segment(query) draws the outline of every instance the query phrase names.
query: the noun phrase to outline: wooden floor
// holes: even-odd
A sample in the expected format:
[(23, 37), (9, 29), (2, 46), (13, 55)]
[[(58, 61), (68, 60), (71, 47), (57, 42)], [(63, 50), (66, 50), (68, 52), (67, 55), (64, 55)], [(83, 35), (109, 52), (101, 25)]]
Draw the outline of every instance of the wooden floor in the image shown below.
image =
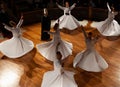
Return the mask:
[[(78, 87), (120, 87), (120, 39), (115, 40), (111, 41), (104, 39), (100, 40), (95, 46), (97, 50), (103, 57), (107, 62), (109, 64), (109, 68), (105, 70), (102, 72), (97, 73), (93, 72), (88, 72), (78, 68), (73, 68), (72, 65), (75, 55), (86, 48), (85, 45), (84, 38), (82, 32), (78, 30), (74, 30), (76, 31), (70, 32), (66, 31), (66, 33), (61, 32), (61, 38), (72, 43), (73, 45), (73, 55), (69, 56), (65, 61), (64, 69), (70, 70), (76, 72), (75, 79), (75, 80), (78, 85)], [(21, 77), (19, 84), (22, 87), (41, 87), (41, 84), (44, 73), (48, 71), (53, 70), (53, 66), (52, 62), (45, 60), (45, 58), (41, 56), (36, 49), (35, 47), (32, 51), (25, 55), (17, 59), (10, 59), (6, 57), (1, 54), (0, 55), (2, 59), (0, 60), (5, 61), (10, 61), (19, 65), (22, 65), (24, 68), (24, 73)], [(23, 27), (23, 36), (33, 41), (35, 45), (38, 44), (43, 43), (46, 41), (41, 41), (40, 38), (41, 33), (40, 32), (40, 27), (41, 27), (40, 23), (35, 24), (26, 26)], [(91, 31), (95, 33), (93, 34), (99, 33), (88, 25), (85, 27), (86, 31)], [(69, 87), (69, 83), (68, 86)], [(52, 36), (51, 37), (52, 39)]]

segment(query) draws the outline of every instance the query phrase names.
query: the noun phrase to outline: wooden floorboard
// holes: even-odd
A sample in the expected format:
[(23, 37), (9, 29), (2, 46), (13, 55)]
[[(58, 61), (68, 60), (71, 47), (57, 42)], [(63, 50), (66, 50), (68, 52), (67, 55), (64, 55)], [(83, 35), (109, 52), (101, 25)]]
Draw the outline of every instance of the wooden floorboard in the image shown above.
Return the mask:
[[(99, 52), (107, 62), (109, 65), (108, 69), (107, 69), (102, 72), (97, 73), (93, 72), (88, 72), (78, 68), (73, 68), (72, 66), (73, 60), (77, 53), (78, 53), (86, 48), (83, 35), (81, 31), (79, 30), (74, 30), (76, 31), (64, 33), (62, 31), (61, 34), (62, 39), (63, 39), (72, 43), (73, 45), (73, 55), (69, 56), (65, 61), (64, 69), (70, 70), (76, 72), (75, 79), (75, 80), (78, 85), (78, 87), (120, 87), (120, 39), (115, 40), (111, 41), (104, 39), (101, 40), (97, 42), (96, 46), (95, 46), (97, 51)], [(22, 87), (41, 87), (41, 84), (44, 73), (48, 71), (53, 70), (53, 63), (49, 61), (48, 61), (40, 54), (38, 52), (35, 47), (32, 51), (21, 57), (16, 59), (10, 59), (2, 54), (1, 52), (0, 54), (1, 60), (14, 62), (16, 64), (24, 66), (24, 73), (21, 77), (19, 84)], [(41, 31), (41, 25), (40, 23), (36, 23), (36, 24), (29, 25), (27, 26), (23, 26), (23, 36), (33, 41), (35, 46), (36, 46), (36, 44), (44, 43), (46, 41), (41, 41), (40, 38), (41, 34), (40, 29)], [(89, 25), (87, 26), (85, 26), (86, 31), (91, 31), (95, 33), (93, 34), (97, 34), (96, 29), (91, 28)], [(69, 87), (69, 83), (68, 86)], [(51, 37), (52, 39), (52, 36)]]

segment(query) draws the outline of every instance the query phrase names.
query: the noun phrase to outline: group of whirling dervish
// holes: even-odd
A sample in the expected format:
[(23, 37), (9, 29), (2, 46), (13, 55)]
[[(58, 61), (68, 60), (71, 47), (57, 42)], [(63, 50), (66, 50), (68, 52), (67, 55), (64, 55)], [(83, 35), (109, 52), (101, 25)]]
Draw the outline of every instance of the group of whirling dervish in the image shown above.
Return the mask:
[[(57, 19), (54, 23), (54, 28), (53, 26), (54, 32), (47, 31), (43, 31), (53, 35), (53, 39), (52, 40), (41, 44), (37, 44), (36, 47), (39, 53), (46, 59), (54, 62), (54, 69), (53, 71), (49, 71), (44, 74), (43, 79), (41, 86), (42, 87), (68, 87), (68, 83), (69, 85), (69, 87), (77, 87), (77, 85), (75, 81), (73, 75), (76, 73), (69, 71), (65, 70), (63, 67), (62, 61), (69, 56), (72, 55), (73, 46), (72, 43), (66, 41), (61, 38), (60, 34), (60, 30), (65, 28), (66, 29), (70, 30), (74, 30), (77, 28), (81, 28), (81, 32), (82, 31), (85, 38), (86, 48), (86, 49), (76, 55), (74, 59), (73, 64), (74, 67), (78, 67), (86, 71), (95, 72), (100, 72), (108, 68), (108, 64), (107, 63), (101, 55), (95, 50), (94, 46), (97, 41), (100, 37), (99, 35), (95, 37), (93, 37), (92, 32), (87, 33), (84, 29), (84, 27), (80, 24), (78, 20), (71, 15), (71, 11), (75, 6), (76, 5), (75, 3), (70, 7), (68, 2), (66, 2), (66, 7), (63, 7), (58, 4), (57, 5), (60, 9), (64, 10), (64, 15)], [(18, 24), (17, 24), (14, 22), (10, 22), (10, 24), (14, 27), (10, 27), (5, 24), (4, 25), (6, 29), (12, 32), (13, 36), (12, 38), (7, 40), (0, 43), (0, 51), (5, 55), (10, 58), (16, 58), (20, 57), (24, 55), (30, 51), (34, 48), (34, 46), (33, 42), (23, 37), (22, 36), (21, 26), (23, 21), (23, 16), (21, 16), (21, 18)], [(108, 10), (109, 10), (108, 14), (108, 18), (104, 21), (98, 22), (96, 24), (92, 24), (91, 26), (96, 27), (102, 36), (120, 36), (120, 25), (114, 19), (114, 18), (117, 13), (118, 12), (114, 12), (114, 10), (110, 8), (108, 2), (107, 4)]]

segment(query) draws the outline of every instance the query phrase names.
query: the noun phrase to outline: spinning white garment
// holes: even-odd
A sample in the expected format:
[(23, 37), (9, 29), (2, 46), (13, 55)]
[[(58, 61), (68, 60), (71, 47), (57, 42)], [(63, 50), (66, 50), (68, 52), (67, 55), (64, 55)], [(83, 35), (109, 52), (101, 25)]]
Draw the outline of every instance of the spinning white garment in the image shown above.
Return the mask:
[(22, 20), (20, 20), (16, 28), (12, 27), (12, 28), (6, 25), (5, 26), (6, 29), (12, 32), (13, 36), (12, 38), (7, 40), (0, 43), (0, 51), (5, 55), (10, 58), (15, 58), (20, 57), (24, 55), (30, 51), (34, 48), (34, 46), (33, 42), (21, 36), (21, 33), (20, 26), (22, 22)]
[[(117, 12), (114, 12), (109, 9), (108, 18), (106, 20), (99, 22), (93, 22), (91, 25), (92, 27), (96, 27), (100, 33), (104, 36), (119, 36), (120, 34), (120, 26), (116, 20), (114, 20), (115, 16), (116, 14), (117, 16)], [(108, 8), (109, 8), (109, 7), (108, 6)]]
[(107, 67), (108, 69), (108, 65), (107, 62), (102, 58), (103, 57), (99, 55), (96, 51), (93, 45), (94, 45), (94, 41), (92, 41), (88, 39), (87, 38), (86, 44), (87, 42), (87, 49), (77, 54), (73, 62), (73, 66), (76, 67), (77, 66), (87, 71), (96, 72), (100, 72), (106, 69)]
[[(71, 30), (73, 30), (79, 27), (80, 25), (78, 20), (77, 22), (77, 19), (71, 15), (64, 15), (58, 19), (60, 20), (59, 24), (60, 24), (59, 28), (61, 29), (65, 28)], [(56, 22), (57, 24), (57, 21)]]
[(61, 39), (60, 34), (60, 30), (59, 29), (57, 30), (53, 33), (52, 34), (54, 35), (53, 40), (45, 43), (39, 44), (36, 45), (36, 49), (37, 48), (39, 53), (47, 59), (51, 61), (53, 61), (56, 57), (57, 56), (56, 53), (58, 50), (62, 55), (62, 59), (66, 58), (67, 56), (72, 55), (72, 51), (73, 47), (71, 43), (68, 42)]
[[(59, 62), (56, 61), (54, 64), (54, 70), (53, 71), (49, 71), (44, 74), (43, 79), (41, 86), (42, 87), (78, 87), (75, 81), (74, 80), (74, 73), (69, 71), (67, 71), (63, 69), (62, 68)], [(61, 73), (61, 68), (62, 70), (63, 73)]]
[(100, 33), (104, 36), (119, 36), (120, 34), (120, 26), (115, 19), (114, 21), (113, 19), (112, 23), (108, 17), (105, 21), (99, 22), (93, 22), (91, 26), (94, 27), (96, 27)]
[(5, 60), (0, 60), (0, 87), (22, 87), (20, 85), (20, 81), (21, 77), (24, 73), (24, 67), (21, 65), (19, 65), (15, 63)]
[[(71, 5), (73, 6), (66, 8), (68, 7), (63, 7), (59, 5), (57, 6), (61, 9), (64, 10), (64, 15), (59, 18), (59, 30), (60, 29), (67, 28), (65, 29), (73, 30), (79, 27), (80, 27), (80, 23), (79, 22), (76, 18), (71, 15), (71, 11), (75, 6), (75, 4)], [(54, 24), (57, 23), (58, 23), (58, 20), (56, 20)]]

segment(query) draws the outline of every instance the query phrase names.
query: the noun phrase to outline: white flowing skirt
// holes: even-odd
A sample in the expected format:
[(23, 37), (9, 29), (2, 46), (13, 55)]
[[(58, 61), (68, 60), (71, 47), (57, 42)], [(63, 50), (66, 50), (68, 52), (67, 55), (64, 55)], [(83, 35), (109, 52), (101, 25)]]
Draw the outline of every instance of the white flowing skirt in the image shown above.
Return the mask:
[[(79, 22), (76, 18), (71, 15), (64, 15), (59, 18), (59, 29), (61, 29), (65, 28), (71, 30), (73, 30), (79, 27), (80, 27), (80, 23)], [(58, 20), (56, 20), (54, 24), (57, 23), (58, 23)]]
[(94, 22), (90, 25), (93, 27), (96, 27), (100, 33), (104, 36), (119, 36), (120, 34), (120, 26), (116, 20), (111, 21), (111, 20), (107, 18), (105, 21), (98, 22)]
[(77, 66), (83, 69), (84, 70), (94, 72), (100, 72), (106, 69), (107, 67), (108, 69), (108, 65), (106, 61), (94, 50), (95, 51), (87, 50), (85, 51), (83, 51), (77, 54), (73, 62), (73, 66), (76, 67)]
[(62, 74), (58, 74), (58, 71), (54, 70), (56, 71), (49, 71), (44, 74), (43, 79), (41, 86), (42, 87), (78, 87), (75, 81), (74, 80), (74, 75), (73, 77), (74, 73), (69, 71), (64, 71), (64, 73)]
[(13, 37), (10, 39), (0, 43), (0, 51), (5, 55), (10, 58), (15, 58), (20, 57), (24, 55), (30, 51), (34, 48), (34, 46), (33, 42), (23, 37), (17, 38), (19, 37)]
[[(40, 44), (37, 44), (36, 47), (37, 48), (39, 53), (47, 59), (51, 61), (55, 61), (53, 60), (57, 57), (56, 52), (57, 43), (53, 40), (52, 41)], [(66, 58), (67, 56), (72, 55), (72, 51), (73, 47), (72, 43), (70, 43), (66, 41), (60, 40), (60, 43), (58, 47), (58, 51), (62, 54), (62, 59)]]

